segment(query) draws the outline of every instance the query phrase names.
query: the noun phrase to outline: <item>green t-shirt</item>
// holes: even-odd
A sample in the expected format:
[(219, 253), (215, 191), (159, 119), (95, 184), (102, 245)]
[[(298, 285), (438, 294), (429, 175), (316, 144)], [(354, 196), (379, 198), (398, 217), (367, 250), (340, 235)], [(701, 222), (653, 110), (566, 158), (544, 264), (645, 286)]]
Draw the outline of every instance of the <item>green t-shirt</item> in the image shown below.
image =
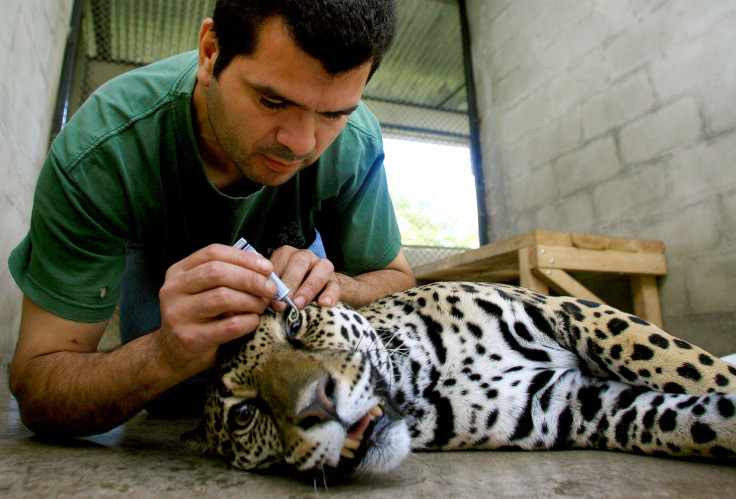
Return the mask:
[(162, 254), (165, 268), (210, 243), (232, 244), (242, 236), (266, 256), (282, 245), (306, 248), (315, 238), (315, 227), (320, 233), (328, 256), (338, 271), (351, 275), (386, 267), (400, 250), (400, 236), (387, 188), (380, 128), (375, 118), (362, 103), (350, 117), (343, 131), (318, 161), (281, 186), (263, 188), (243, 198), (223, 194), (210, 183), (196, 145), (191, 110), (197, 67), (196, 52), (175, 56), (125, 74), (101, 86), (76, 113), (55, 140), (38, 178), (29, 234), (10, 255), (8, 267), (22, 291), (37, 304), (58, 315), (72, 320), (93, 322), (109, 319), (119, 298), (128, 242), (144, 246)]

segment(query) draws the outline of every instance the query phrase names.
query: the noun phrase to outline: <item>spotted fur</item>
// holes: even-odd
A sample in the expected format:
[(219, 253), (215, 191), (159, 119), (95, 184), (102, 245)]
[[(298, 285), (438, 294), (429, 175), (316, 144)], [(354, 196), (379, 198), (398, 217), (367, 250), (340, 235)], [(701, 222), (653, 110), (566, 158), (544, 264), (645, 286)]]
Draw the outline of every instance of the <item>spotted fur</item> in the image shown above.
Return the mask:
[(345, 473), (385, 471), (397, 466), (411, 449), (449, 450), (514, 448), (528, 450), (575, 448), (605, 449), (679, 457), (733, 459), (736, 455), (736, 368), (695, 346), (674, 337), (646, 321), (604, 305), (567, 297), (551, 297), (513, 286), (482, 283), (434, 283), (391, 295), (355, 312), (347, 307), (322, 308), (312, 305), (302, 312), (300, 329), (291, 331), (281, 315), (264, 315), (255, 333), (224, 350), (219, 377), (209, 393), (204, 423), (206, 447), (245, 470), (284, 466), (299, 470), (337, 469)]

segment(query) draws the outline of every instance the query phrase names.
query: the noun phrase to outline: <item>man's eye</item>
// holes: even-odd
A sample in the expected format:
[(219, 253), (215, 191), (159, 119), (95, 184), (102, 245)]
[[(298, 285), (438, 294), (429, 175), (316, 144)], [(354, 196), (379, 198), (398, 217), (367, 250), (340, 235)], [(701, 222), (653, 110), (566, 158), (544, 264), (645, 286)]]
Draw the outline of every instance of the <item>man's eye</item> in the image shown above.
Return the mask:
[(270, 100), (264, 97), (260, 97), (260, 104), (269, 109), (280, 109), (284, 107), (284, 103), (283, 102)]
[(328, 119), (334, 121), (338, 121), (350, 115), (343, 113), (325, 113), (324, 116)]

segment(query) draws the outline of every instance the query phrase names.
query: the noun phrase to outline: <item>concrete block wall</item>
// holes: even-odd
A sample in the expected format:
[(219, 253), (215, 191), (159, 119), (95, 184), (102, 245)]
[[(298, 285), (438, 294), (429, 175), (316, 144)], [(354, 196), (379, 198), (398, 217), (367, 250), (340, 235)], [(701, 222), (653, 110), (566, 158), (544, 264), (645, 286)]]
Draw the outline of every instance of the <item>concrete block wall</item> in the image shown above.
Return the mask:
[(467, 0), (480, 116), (491, 240), (496, 241), (533, 229), (585, 232), (665, 241), (669, 273), (660, 282), (665, 328), (720, 355), (736, 351), (736, 3), (732, 0)]
[(9, 273), (7, 266), (8, 255), (24, 236), (28, 229), (34, 187), (39, 169), (48, 148), (50, 128), (72, 7), (73, 0), (0, 0), (0, 11), (5, 21), (0, 33), (0, 224), (3, 232), (0, 241), (0, 341), (0, 366), (4, 366), (13, 354), (19, 324), (22, 296)]

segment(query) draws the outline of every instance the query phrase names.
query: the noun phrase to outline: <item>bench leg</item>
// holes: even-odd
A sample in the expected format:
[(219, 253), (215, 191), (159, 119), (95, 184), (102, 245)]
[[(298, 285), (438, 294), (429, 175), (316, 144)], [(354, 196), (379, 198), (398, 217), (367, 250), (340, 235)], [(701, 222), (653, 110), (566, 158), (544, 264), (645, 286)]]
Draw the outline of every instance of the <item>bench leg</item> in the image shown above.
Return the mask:
[(530, 248), (526, 247), (518, 250), (520, 286), (546, 295), (549, 294), (549, 288), (547, 284), (533, 273), (530, 260), (531, 254)]
[(570, 296), (594, 302), (605, 304), (603, 300), (563, 270), (557, 269), (549, 269), (539, 268), (533, 270), (535, 276), (542, 280), (550, 287), (562, 296)]
[(663, 324), (659, 293), (655, 276), (639, 275), (632, 275), (631, 282), (635, 314), (653, 324), (663, 328)]

